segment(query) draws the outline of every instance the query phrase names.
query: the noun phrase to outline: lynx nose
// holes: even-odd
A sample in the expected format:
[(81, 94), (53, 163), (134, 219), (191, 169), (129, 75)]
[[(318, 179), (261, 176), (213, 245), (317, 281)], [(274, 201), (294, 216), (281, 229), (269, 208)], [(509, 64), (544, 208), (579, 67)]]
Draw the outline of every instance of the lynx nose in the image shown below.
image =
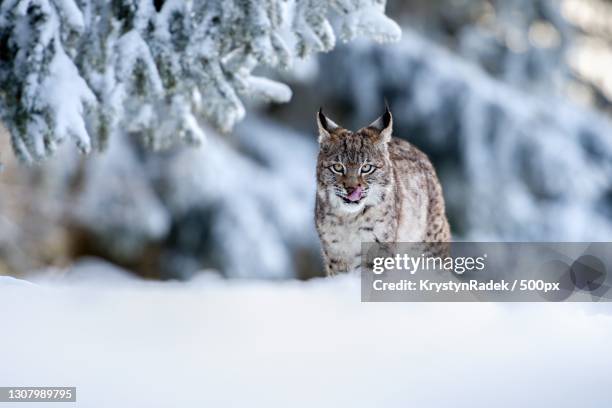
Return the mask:
[(345, 189), (348, 195), (351, 195), (356, 189), (361, 188), (361, 184), (357, 184), (353, 186), (351, 186), (345, 185)]

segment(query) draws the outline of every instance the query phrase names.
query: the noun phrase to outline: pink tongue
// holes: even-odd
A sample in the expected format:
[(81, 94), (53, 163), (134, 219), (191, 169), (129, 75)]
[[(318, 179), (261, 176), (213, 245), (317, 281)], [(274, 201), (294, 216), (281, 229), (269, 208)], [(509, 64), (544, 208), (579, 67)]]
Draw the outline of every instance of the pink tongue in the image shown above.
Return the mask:
[(362, 187), (358, 186), (351, 194), (347, 196), (347, 198), (348, 200), (353, 202), (357, 201), (361, 199), (363, 190)]

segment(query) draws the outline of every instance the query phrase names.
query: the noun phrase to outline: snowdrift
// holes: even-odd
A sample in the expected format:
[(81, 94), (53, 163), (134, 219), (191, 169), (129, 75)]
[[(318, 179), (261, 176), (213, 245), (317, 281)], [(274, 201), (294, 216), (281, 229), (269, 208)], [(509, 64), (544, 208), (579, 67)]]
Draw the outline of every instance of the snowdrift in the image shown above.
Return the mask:
[(612, 360), (609, 345), (612, 340), (612, 309), (606, 304), (361, 304), (357, 277), (278, 282), (228, 281), (206, 274), (188, 283), (148, 282), (125, 277), (118, 271), (105, 280), (92, 269), (75, 276), (32, 284), (4, 278), (0, 279), (0, 318), (4, 326), (0, 340), (0, 384), (20, 386), (77, 386), (77, 404), (82, 407), (333, 407), (407, 407), (505, 407), (528, 406), (571, 407), (575, 406), (608, 407), (612, 400), (607, 391)]

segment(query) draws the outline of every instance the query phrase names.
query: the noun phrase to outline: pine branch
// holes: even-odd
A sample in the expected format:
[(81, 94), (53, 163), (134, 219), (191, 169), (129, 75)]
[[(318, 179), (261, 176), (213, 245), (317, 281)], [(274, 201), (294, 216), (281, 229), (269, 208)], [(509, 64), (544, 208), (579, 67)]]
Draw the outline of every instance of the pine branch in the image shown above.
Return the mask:
[(379, 41), (397, 40), (400, 35), (399, 27), (384, 15), (385, 0), (215, 0), (198, 2), (135, 0), (5, 0), (0, 6), (0, 117), (10, 130), (14, 152), (23, 162), (34, 162), (46, 158), (67, 138), (72, 139), (83, 153), (102, 149), (117, 131), (138, 134), (152, 149), (163, 148), (179, 142), (198, 144), (206, 138), (197, 121), (204, 119), (222, 131), (228, 131), (245, 116), (244, 98), (257, 97), (276, 102), (288, 102), (292, 92), (285, 84), (252, 75), (253, 70), (260, 65), (278, 68), (289, 68), (295, 58), (331, 50), (337, 41), (328, 16), (333, 12), (340, 16), (341, 39), (348, 41), (361, 34)]

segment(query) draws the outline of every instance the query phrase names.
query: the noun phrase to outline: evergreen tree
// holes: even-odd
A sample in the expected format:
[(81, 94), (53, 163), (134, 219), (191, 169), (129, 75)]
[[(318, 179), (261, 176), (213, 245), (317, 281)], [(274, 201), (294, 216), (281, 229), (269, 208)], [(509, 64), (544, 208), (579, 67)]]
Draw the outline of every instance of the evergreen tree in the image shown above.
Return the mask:
[(333, 49), (336, 38), (329, 19), (332, 14), (338, 16), (340, 39), (349, 40), (360, 34), (382, 41), (398, 39), (400, 28), (384, 15), (385, 0), (208, 0), (192, 1), (170, 0), (4, 0), (0, 6), (0, 117), (10, 130), (14, 152), (22, 161), (31, 162), (46, 158), (66, 138), (73, 139), (82, 152), (103, 148), (114, 133), (126, 131), (140, 135), (145, 143), (152, 148), (162, 148), (180, 141), (197, 144), (205, 138), (198, 121), (204, 119), (222, 131), (229, 130), (246, 115), (242, 98), (249, 96), (277, 102), (287, 102), (292, 92), (285, 84), (252, 74), (257, 66), (288, 68), (294, 58)]

